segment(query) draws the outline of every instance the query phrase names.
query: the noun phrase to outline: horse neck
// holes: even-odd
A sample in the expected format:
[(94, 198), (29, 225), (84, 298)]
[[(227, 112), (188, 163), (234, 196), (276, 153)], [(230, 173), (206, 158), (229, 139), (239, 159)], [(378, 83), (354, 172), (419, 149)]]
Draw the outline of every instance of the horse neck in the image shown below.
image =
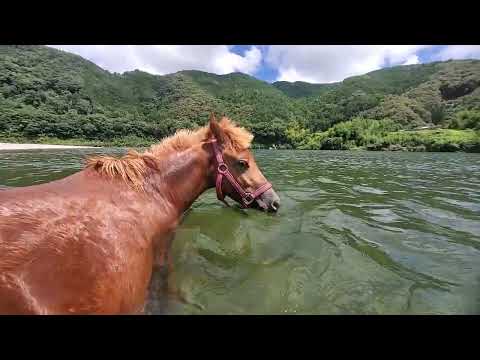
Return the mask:
[(212, 169), (212, 161), (213, 153), (204, 149), (203, 144), (198, 144), (184, 151), (172, 154), (162, 161), (164, 165), (161, 171), (153, 173), (147, 180), (152, 191), (166, 201), (181, 214), (190, 207), (197, 198), (207, 189), (214, 186), (211, 175)]

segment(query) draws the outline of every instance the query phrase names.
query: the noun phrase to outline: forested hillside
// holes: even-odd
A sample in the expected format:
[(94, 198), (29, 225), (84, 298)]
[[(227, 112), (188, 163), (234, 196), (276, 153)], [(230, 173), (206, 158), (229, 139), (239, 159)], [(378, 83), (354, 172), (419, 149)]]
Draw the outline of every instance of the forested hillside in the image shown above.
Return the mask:
[(432, 126), (456, 129), (480, 129), (480, 60), (449, 61), (387, 68), (332, 84), (318, 84), (278, 82), (271, 84), (241, 73), (219, 75), (190, 70), (162, 76), (153, 75), (140, 71), (133, 71), (122, 74), (111, 73), (76, 55), (43, 46), (0, 46), (0, 139), (52, 139), (133, 145), (150, 143), (181, 128), (191, 128), (205, 123), (211, 111), (229, 116), (252, 130), (257, 145), (309, 148), (350, 148), (347, 143), (362, 147), (376, 148), (369, 140), (359, 143), (338, 135), (338, 125), (355, 128), (353, 137), (357, 136), (359, 123), (367, 127), (361, 131), (371, 131), (379, 127), (371, 124), (389, 124), (381, 127), (391, 132)]

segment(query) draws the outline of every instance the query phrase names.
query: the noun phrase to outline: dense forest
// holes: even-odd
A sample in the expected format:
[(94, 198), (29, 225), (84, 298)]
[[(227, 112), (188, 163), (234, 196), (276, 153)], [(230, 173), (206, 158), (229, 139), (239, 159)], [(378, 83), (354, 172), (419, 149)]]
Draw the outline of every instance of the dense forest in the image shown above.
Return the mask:
[(147, 145), (181, 128), (193, 128), (204, 124), (211, 111), (228, 116), (250, 129), (255, 135), (255, 146), (273, 146), (279, 148), (397, 150), (428, 151), (480, 151), (480, 60), (462, 60), (393, 67), (379, 70), (331, 84), (319, 84), (278, 82), (271, 84), (242, 73), (218, 75), (197, 71), (183, 71), (163, 76), (153, 75), (137, 70), (121, 74), (109, 72), (79, 56), (44, 46), (0, 46), (0, 140), (9, 141), (89, 143), (103, 145)]

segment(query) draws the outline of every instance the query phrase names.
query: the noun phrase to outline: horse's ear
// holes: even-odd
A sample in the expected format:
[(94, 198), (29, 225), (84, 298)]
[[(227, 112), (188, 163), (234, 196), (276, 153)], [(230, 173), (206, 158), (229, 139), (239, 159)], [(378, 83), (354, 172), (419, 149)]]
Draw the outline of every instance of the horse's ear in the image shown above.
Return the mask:
[(209, 120), (210, 123), (215, 122), (216, 122), (216, 120), (214, 112), (211, 112)]
[(214, 114), (212, 113), (210, 117), (209, 126), (210, 132), (220, 145), (225, 145), (228, 140), (228, 138), (224, 131), (220, 125), (216, 120)]

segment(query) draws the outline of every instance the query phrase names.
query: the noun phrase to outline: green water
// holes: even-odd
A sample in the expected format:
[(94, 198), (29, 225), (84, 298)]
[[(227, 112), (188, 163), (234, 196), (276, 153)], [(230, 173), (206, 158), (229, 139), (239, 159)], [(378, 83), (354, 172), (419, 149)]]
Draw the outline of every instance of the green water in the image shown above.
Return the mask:
[[(206, 192), (194, 205), (177, 232), (173, 250), (176, 264), (176, 284), (189, 303), (170, 303), (167, 313), (182, 314), (480, 314), (480, 154), (304, 151), (255, 151), (257, 161), (281, 197), (282, 205), (278, 214), (273, 215), (224, 207), (216, 198), (213, 191)], [(0, 152), (0, 185), (21, 186), (44, 182), (66, 176), (81, 168), (83, 156), (94, 152), (121, 153), (122, 149)]]

